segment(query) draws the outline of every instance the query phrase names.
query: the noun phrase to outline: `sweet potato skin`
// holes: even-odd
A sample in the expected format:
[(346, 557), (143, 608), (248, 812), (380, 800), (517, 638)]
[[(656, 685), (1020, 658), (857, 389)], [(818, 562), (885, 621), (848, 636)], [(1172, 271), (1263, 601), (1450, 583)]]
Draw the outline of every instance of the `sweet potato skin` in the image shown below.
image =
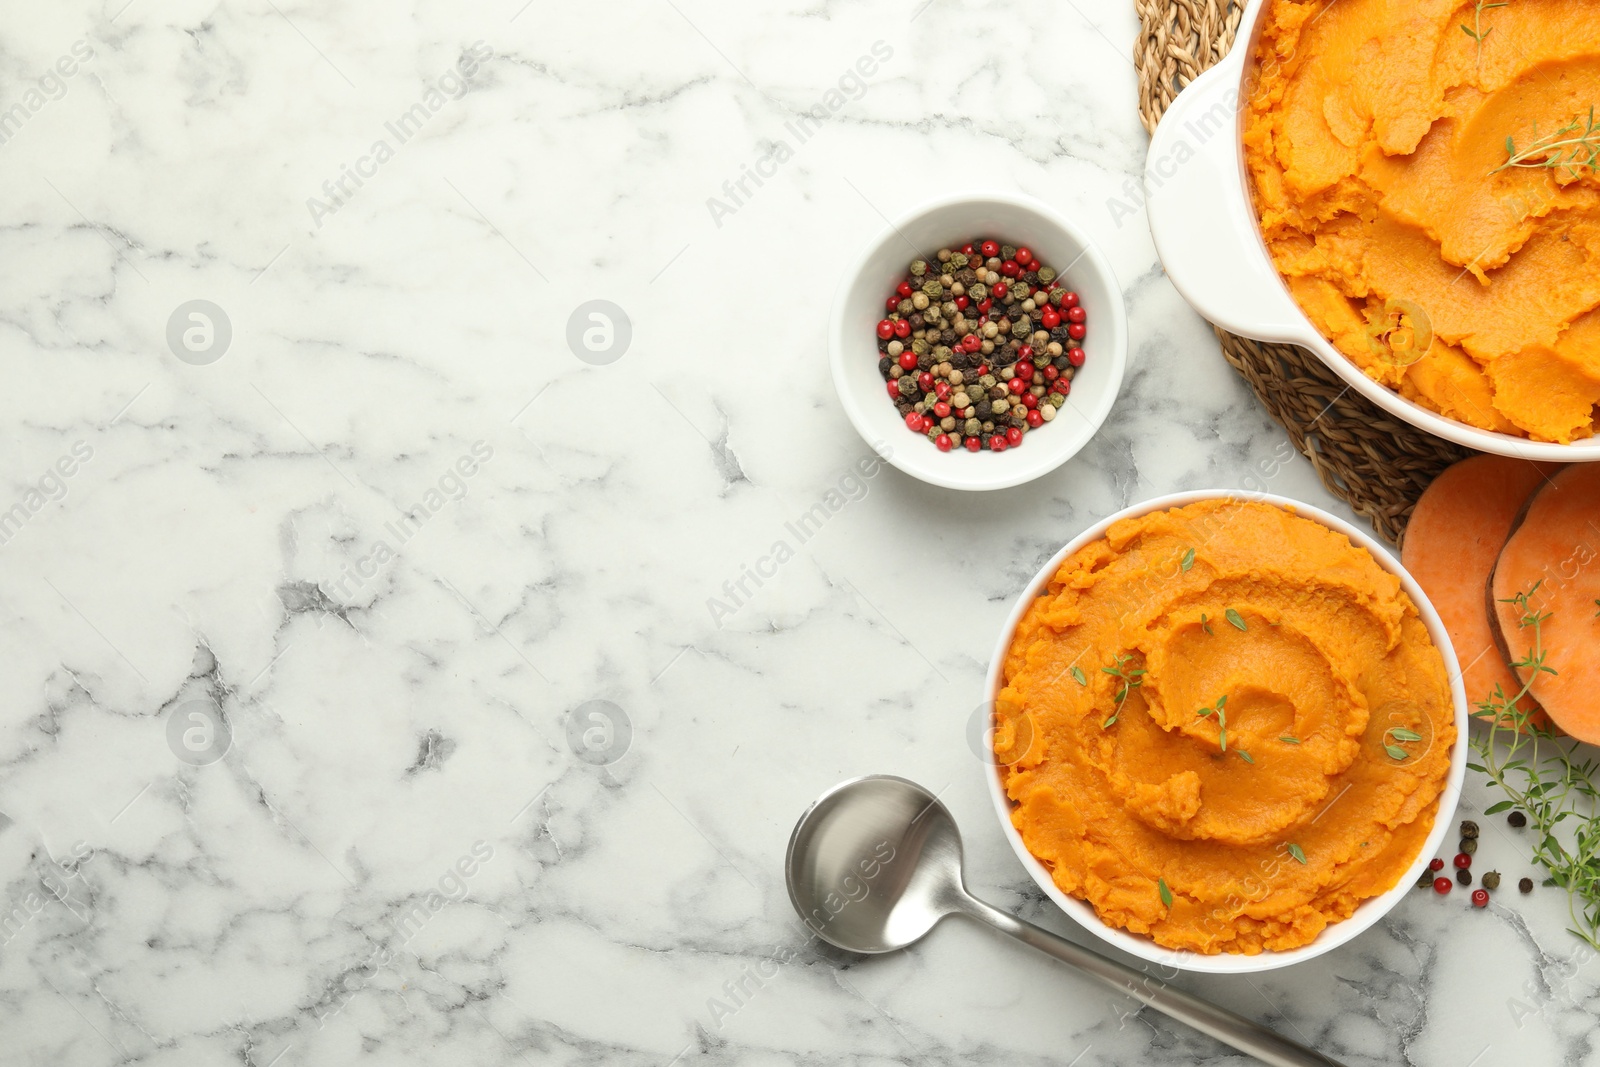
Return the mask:
[[(1562, 469), (1531, 496), (1522, 517), (1507, 540), (1496, 563), (1489, 588), (1499, 640), (1513, 662), (1527, 658), (1534, 630), (1524, 623), (1527, 612), (1545, 615), (1540, 628), (1545, 664), (1556, 672), (1538, 674), (1526, 668), (1517, 671), (1554, 725), (1577, 740), (1600, 744), (1600, 581), (1600, 465), (1574, 465)], [(1512, 600), (1522, 593), (1530, 593), (1526, 609)]]
[[(1423, 588), (1451, 636), (1470, 709), (1491, 698), (1498, 688), (1509, 697), (1523, 688), (1496, 639), (1495, 626), (1485, 606), (1485, 590), (1505, 542), (1521, 516), (1528, 500), (1560, 466), (1481, 454), (1456, 463), (1439, 475), (1421, 496), (1408, 523), (1402, 545), (1401, 562)], [(1526, 697), (1520, 709), (1536, 713), (1535, 703)]]

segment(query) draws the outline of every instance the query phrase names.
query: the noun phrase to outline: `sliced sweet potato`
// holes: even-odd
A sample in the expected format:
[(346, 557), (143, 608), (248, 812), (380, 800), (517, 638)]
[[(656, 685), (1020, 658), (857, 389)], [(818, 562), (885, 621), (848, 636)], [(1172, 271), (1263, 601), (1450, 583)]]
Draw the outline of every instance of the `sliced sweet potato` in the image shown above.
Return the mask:
[[(1600, 743), (1600, 590), (1600, 464), (1564, 467), (1531, 496), (1522, 518), (1509, 537), (1494, 568), (1488, 590), (1500, 640), (1512, 664), (1528, 659), (1535, 631), (1527, 619), (1532, 613), (1546, 616), (1539, 629), (1545, 664), (1556, 673), (1537, 673), (1526, 667), (1516, 668), (1551, 721), (1568, 734), (1587, 743)], [(1526, 593), (1526, 604), (1514, 601)]]
[[(1418, 500), (1404, 534), (1401, 562), (1423, 588), (1449, 633), (1460, 665), (1469, 708), (1475, 709), (1495, 693), (1497, 685), (1508, 698), (1523, 688), (1496, 642), (1494, 627), (1485, 606), (1484, 591), (1502, 549), (1528, 499), (1559, 466), (1481, 454), (1454, 464), (1438, 476)], [(1519, 709), (1534, 713), (1533, 702), (1525, 698)]]

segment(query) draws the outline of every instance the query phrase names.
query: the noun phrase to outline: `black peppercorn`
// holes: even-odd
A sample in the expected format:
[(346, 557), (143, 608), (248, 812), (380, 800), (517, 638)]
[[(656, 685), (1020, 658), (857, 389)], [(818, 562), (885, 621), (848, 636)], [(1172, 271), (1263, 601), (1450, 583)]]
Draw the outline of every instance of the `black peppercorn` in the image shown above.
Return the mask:
[(982, 420), (986, 420), (992, 417), (992, 406), (989, 400), (984, 399), (978, 401), (974, 406), (976, 417)]
[(1464, 838), (1459, 841), (1459, 851), (1465, 854), (1471, 855), (1476, 853), (1478, 846), (1478, 840), (1475, 838)]
[(1050, 331), (1051, 340), (1064, 344), (1070, 339), (1070, 333), (1067, 325), (1060, 325)]
[(1519, 880), (1518, 887), (1521, 893), (1526, 894), (1532, 891), (1534, 884), (1531, 878), (1525, 877)]
[(1469, 820), (1465, 820), (1461, 823), (1460, 836), (1464, 839), (1474, 839), (1479, 837), (1480, 829), (1476, 822)]
[(1509, 825), (1515, 828), (1520, 828), (1525, 826), (1527, 822), (1526, 815), (1520, 811), (1512, 811), (1507, 819)]
[(1470, 869), (1459, 869), (1456, 873), (1456, 877), (1459, 884), (1463, 886), (1469, 886), (1472, 882), (1472, 875)]
[(941, 343), (946, 346), (953, 346), (957, 340), (957, 336), (953, 328), (945, 328), (940, 333), (939, 339)]
[(895, 360), (886, 355), (879, 359), (878, 367), (881, 375), (885, 380), (891, 379), (891, 368), (895, 366)]

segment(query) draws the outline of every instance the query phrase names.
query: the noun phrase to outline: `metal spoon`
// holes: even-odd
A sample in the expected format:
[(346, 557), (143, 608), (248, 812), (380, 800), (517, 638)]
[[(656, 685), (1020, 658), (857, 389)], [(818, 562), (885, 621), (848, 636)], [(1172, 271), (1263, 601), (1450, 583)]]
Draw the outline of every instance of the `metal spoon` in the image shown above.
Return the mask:
[(963, 885), (961, 838), (951, 815), (932, 793), (911, 781), (893, 776), (870, 776), (843, 782), (820, 797), (801, 817), (790, 839), (786, 861), (788, 892), (801, 917), (823, 940), (848, 951), (875, 954), (901, 949), (919, 940), (947, 915), (963, 913), (1054, 957), (1140, 1001), (1274, 1067), (1341, 1067), (1337, 1062), (1246, 1019), (1003, 912), (971, 896)]

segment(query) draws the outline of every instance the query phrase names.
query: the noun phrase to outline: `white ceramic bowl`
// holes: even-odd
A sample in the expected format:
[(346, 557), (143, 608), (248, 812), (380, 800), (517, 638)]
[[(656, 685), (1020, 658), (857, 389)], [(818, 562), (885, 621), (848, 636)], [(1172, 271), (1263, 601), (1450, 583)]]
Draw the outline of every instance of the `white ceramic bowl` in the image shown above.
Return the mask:
[[(952, 489), (989, 490), (1019, 485), (1052, 471), (1078, 452), (1105, 420), (1120, 389), (1127, 362), (1127, 325), (1123, 296), (1108, 259), (1081, 229), (1042, 203), (1021, 196), (985, 193), (945, 197), (924, 205), (899, 219), (879, 234), (842, 278), (835, 294), (829, 328), (830, 363), (835, 387), (848, 418), (862, 438), (897, 468), (925, 482)], [(1059, 270), (1067, 287), (1077, 292), (1088, 315), (1087, 361), (1072, 380), (1072, 390), (1057, 419), (1027, 435), (1023, 445), (998, 453), (959, 450), (943, 453), (908, 429), (887, 393), (878, 368), (876, 325), (885, 315), (885, 300), (917, 257), (933, 262), (938, 248), (957, 247), (979, 234), (1028, 246), (1040, 261)]]
[[(1425, 846), (1393, 888), (1360, 904), (1350, 918), (1330, 925), (1311, 943), (1288, 951), (1264, 951), (1258, 955), (1226, 954), (1208, 955), (1166, 948), (1143, 936), (1104, 924), (1088, 903), (1065, 894), (1055, 885), (1048, 867), (1031, 855), (1011, 820), (1011, 804), (994, 760), (983, 761), (988, 787), (1001, 826), (1019, 860), (1047, 896), (1085, 929), (1116, 948), (1153, 963), (1201, 973), (1251, 973), (1272, 970), (1314, 958), (1356, 937), (1377, 922), (1407, 895), (1440, 847), (1454, 819), (1466, 767), (1468, 710), (1457, 661), (1447, 631), (1420, 586), (1369, 534), (1319, 509), (1279, 496), (1241, 491), (1205, 490), (1163, 496), (1120, 511), (1081, 533), (1050, 559), (1023, 591), (1003, 628), (990, 665), (986, 690), (990, 707), (1002, 686), (1002, 665), (1016, 627), (1027, 607), (1043, 592), (1063, 561), (1076, 550), (1101, 537), (1117, 521), (1204, 500), (1228, 497), (1274, 504), (1330, 527), (1370, 553), (1380, 566), (1396, 575), (1415, 605), (1451, 676), (1457, 738), (1452, 751), (1448, 777)], [(992, 751), (993, 722), (985, 734), (984, 751)]]
[(1157, 252), (1174, 286), (1203, 317), (1233, 333), (1260, 340), (1291, 343), (1311, 350), (1354, 390), (1394, 416), (1436, 436), (1476, 450), (1518, 458), (1557, 462), (1600, 462), (1600, 436), (1563, 445), (1482, 430), (1431, 411), (1367, 377), (1312, 324), (1294, 300), (1271, 259), (1261, 235), (1240, 137), (1256, 67), (1254, 59), (1267, 8), (1267, 0), (1249, 0), (1241, 17), (1236, 43), (1228, 56), (1194, 80), (1175, 100), (1153, 133), (1145, 172), (1148, 218)]

